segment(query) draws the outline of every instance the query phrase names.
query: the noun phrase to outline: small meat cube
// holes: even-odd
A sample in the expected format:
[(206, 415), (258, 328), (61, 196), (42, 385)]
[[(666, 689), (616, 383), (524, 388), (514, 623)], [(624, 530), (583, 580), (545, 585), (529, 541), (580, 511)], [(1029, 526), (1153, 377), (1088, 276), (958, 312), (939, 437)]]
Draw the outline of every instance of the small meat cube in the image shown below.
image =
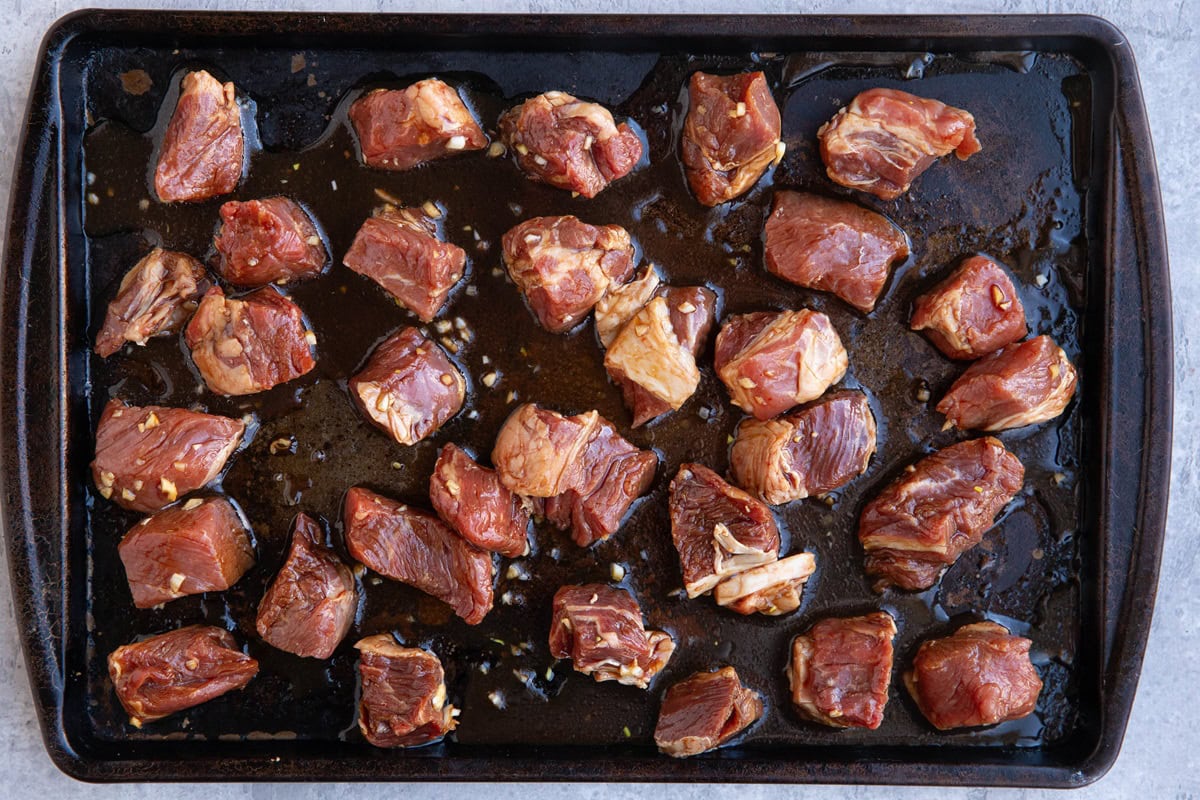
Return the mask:
[(908, 257), (910, 250), (907, 236), (887, 218), (854, 203), (802, 192), (778, 191), (775, 196), (773, 209), (765, 225), (765, 258), (767, 271), (779, 278), (799, 286), (832, 293), (865, 314), (872, 311), (887, 281), (892, 265)]
[(467, 253), (462, 248), (438, 238), (435, 221), (418, 209), (386, 207), (377, 211), (362, 224), (343, 260), (344, 265), (353, 271), (370, 279), (389, 292), (398, 303), (412, 312), (424, 323), (435, 318), (444, 306), (451, 290), (464, 274)]
[(1005, 627), (990, 621), (963, 626), (949, 637), (924, 641), (914, 658), (912, 667), (904, 676), (906, 687), (925, 717), (939, 730), (990, 725), (1027, 716), (1034, 711), (1043, 684), (1030, 659), (1031, 640), (1010, 634)]
[(185, 339), (197, 368), (211, 391), (224, 395), (247, 395), (267, 390), (305, 375), (316, 366), (313, 352), (316, 342), (315, 334), (308, 328), (299, 307), (272, 287), (265, 287), (238, 298), (228, 298), (219, 286), (213, 286), (205, 295), (195, 315), (185, 330)]
[(1026, 332), (1026, 316), (1021, 300), (1005, 270), (988, 257), (974, 256), (967, 259), (953, 274), (916, 300), (910, 325), (912, 330), (923, 330), (934, 345), (949, 358), (960, 360), (973, 360), (1023, 338)]
[(440, 347), (415, 328), (408, 327), (395, 333), (377, 347), (364, 368), (350, 379), (348, 384), (352, 395), (367, 418), (402, 445), (413, 445), (430, 435), (458, 413), (465, 401), (465, 378)]
[(549, 644), (552, 657), (571, 659), (576, 670), (591, 675), (598, 682), (611, 680), (645, 689), (653, 677), (664, 668), (675, 649), (674, 640), (666, 632), (645, 630), (640, 607), (637, 602), (627, 591), (604, 584), (562, 586), (554, 596)]
[(511, 491), (528, 497), (545, 498), (560, 495), (580, 482), (580, 462), (602, 420), (596, 411), (569, 417), (533, 404), (523, 404), (516, 409), (505, 422), (497, 436), (492, 453), (492, 460), (502, 484)]
[(441, 740), (449, 732), (456, 728), (458, 710), (445, 701), (447, 694), (442, 664), (436, 656), (427, 650), (400, 646), (390, 634), (379, 634), (362, 639), (355, 646), (360, 652), (358, 669), (362, 684), (359, 705), (359, 727), (367, 741), (378, 747), (415, 747)]
[(628, 231), (616, 225), (594, 226), (583, 222), (573, 216), (532, 217), (506, 232), (502, 238), (504, 258), (509, 274), (542, 327), (554, 333), (563, 333), (583, 320), (610, 288), (626, 281), (633, 272), (635, 254)]
[(182, 409), (156, 406), (132, 407), (114, 398), (105, 406), (97, 427), (95, 457), (91, 466), (96, 487), (101, 495), (128, 509), (149, 513), (155, 512), (191, 492), (208, 484), (222, 471), (229, 457), (241, 441), (246, 425), (239, 420)]
[(982, 149), (975, 135), (975, 121), (970, 113), (935, 100), (918, 97), (899, 90), (876, 88), (862, 92), (818, 131), (821, 154), (831, 180), (843, 186), (868, 192), (884, 200), (895, 199), (908, 190), (912, 182), (939, 158), (953, 152), (962, 161)]
[(186, 254), (155, 248), (138, 262), (122, 279), (116, 297), (109, 303), (104, 323), (96, 338), (95, 353), (105, 358), (115, 353), (128, 341), (142, 346), (152, 337), (176, 332), (198, 305), (201, 296), (209, 285), (207, 273), (199, 262)]
[(937, 406), (937, 410), (945, 415), (950, 423), (960, 428), (988, 431), (997, 431), (1040, 423), (1059, 416), (1073, 397), (1077, 381), (1076, 371), (1064, 352), (1050, 337), (1042, 335), (1018, 344), (1011, 344), (971, 365), (955, 382)]
[(107, 657), (108, 671), (119, 701), (130, 716), (130, 723), (139, 729), (143, 724), (201, 704), (234, 690), (243, 688), (258, 673), (258, 662), (239, 650), (233, 637), (228, 631), (212, 626), (192, 625), (119, 647)]
[(876, 578), (876, 592), (892, 586), (909, 591), (928, 589), (961, 554), (978, 544), (1000, 510), (1015, 496), (1023, 484), (1023, 464), (995, 438), (989, 437), (953, 444), (920, 460), (866, 505), (860, 518), (858, 536), (866, 552), (866, 575)]
[(328, 659), (351, 627), (358, 607), (358, 590), (351, 572), (332, 549), (326, 546), (321, 526), (307, 514), (299, 513), (293, 522), (291, 544), (285, 561), (266, 591), (258, 607), (256, 629), (264, 641), (280, 649), (302, 657)]
[(648, 490), (657, 468), (658, 458), (653, 451), (639, 449), (620, 436), (608, 420), (597, 415), (597, 424), (590, 432), (588, 442), (575, 463), (569, 468), (576, 478), (563, 492), (547, 499), (544, 508), (545, 517), (562, 530), (571, 528), (573, 540), (582, 548), (609, 537), (618, 530), (624, 517), (636, 499)]
[(325, 245), (308, 213), (297, 202), (279, 196), (243, 202), (231, 201), (222, 204), (220, 211), (222, 225), (213, 241), (219, 258), (216, 270), (226, 282), (239, 286), (259, 286), (271, 283), (282, 284), (314, 277), (322, 273), (329, 259)]
[(626, 123), (616, 124), (611, 113), (599, 104), (582, 101), (564, 92), (552, 91), (533, 98), (505, 113), (499, 120), (500, 133), (505, 144), (516, 153), (517, 163), (529, 178), (591, 198), (633, 169), (643, 153), (642, 141)]
[(607, 351), (604, 363), (609, 374), (618, 384), (634, 383), (671, 410), (679, 409), (699, 386), (700, 375), (694, 355), (681, 343), (675, 334), (666, 300), (662, 297), (656, 297), (640, 310), (621, 331)]
[(370, 167), (391, 170), (406, 170), (429, 161), (484, 148), (489, 143), (483, 131), (454, 88), (437, 78), (419, 81), (402, 90), (373, 90), (351, 104), (348, 115), (357, 137), (364, 163)]
[(628, 322), (636, 314), (654, 297), (661, 284), (661, 279), (654, 264), (647, 264), (639, 277), (626, 283), (612, 285), (595, 305), (595, 329), (603, 347), (608, 348)]
[(742, 683), (733, 667), (727, 666), (719, 670), (699, 672), (669, 688), (664, 697), (655, 731), (655, 741), (660, 751), (677, 758), (692, 756), (717, 748), (750, 726), (763, 714), (762, 698)]
[(229, 501), (221, 498), (203, 499), (195, 498), (180, 506), (163, 510), (143, 520), (124, 536), (118, 548), (136, 608), (149, 608), (184, 596), (228, 589), (256, 562), (248, 533), (237, 512)]
[(429, 492), (431, 503), (441, 518), (462, 537), (479, 548), (514, 558), (523, 555), (529, 551), (528, 534), (530, 516), (526, 502), (503, 486), (496, 471), (482, 466), (455, 444), (447, 444), (442, 449), (431, 476)]
[(156, 192), (161, 202), (198, 201), (232, 192), (241, 180), (244, 166), (244, 145), (241, 116), (233, 83), (221, 83), (205, 70), (189, 72), (184, 78), (176, 107), (166, 129), (155, 170), (154, 183)]
[(760, 420), (769, 419), (795, 406), (818, 398), (833, 384), (843, 377), (848, 366), (848, 356), (836, 331), (826, 315), (806, 309), (797, 311), (765, 312), (737, 315), (727, 318), (716, 339), (714, 365), (718, 375), (729, 390), (733, 403)]
[(715, 206), (735, 198), (751, 188), (771, 164), (782, 158), (785, 149), (780, 139), (782, 118), (763, 73), (755, 72), (724, 76), (696, 72), (692, 75), (689, 86), (689, 108), (684, 124), (681, 153), (690, 187), (700, 202), (707, 206)]
[(893, 639), (897, 632), (893, 618), (886, 612), (875, 612), (863, 616), (823, 619), (793, 640), (788, 675), (793, 705), (804, 717), (831, 727), (859, 727), (875, 730), (881, 725), (887, 701), (893, 660)]
[(815, 557), (812, 553), (804, 552), (741, 571), (724, 579), (714, 587), (713, 593), (716, 604), (744, 615), (759, 613), (769, 616), (777, 616), (794, 611), (799, 608), (804, 585), (815, 571)]
[(476, 547), (458, 535), (432, 514), (399, 503), (360, 487), (352, 487), (346, 494), (343, 513), (346, 544), (352, 557), (381, 575), (410, 585), (445, 602), (470, 625), (478, 624), (491, 609), (493, 602), (493, 566), (491, 554)]
[(684, 463), (680, 468), (669, 488), (669, 510), (672, 538), (680, 557), (685, 587), (689, 597), (694, 598), (710, 591), (724, 578), (752, 567), (775, 561), (780, 547), (780, 536), (776, 522), (768, 507), (745, 492), (729, 484), (713, 471), (700, 464)]
[(731, 450), (731, 473), (735, 483), (768, 503), (781, 504), (832, 491), (844, 485), (865, 470), (876, 448), (876, 423), (866, 395), (855, 391), (839, 391), (786, 416), (768, 420), (745, 419), (739, 424)]

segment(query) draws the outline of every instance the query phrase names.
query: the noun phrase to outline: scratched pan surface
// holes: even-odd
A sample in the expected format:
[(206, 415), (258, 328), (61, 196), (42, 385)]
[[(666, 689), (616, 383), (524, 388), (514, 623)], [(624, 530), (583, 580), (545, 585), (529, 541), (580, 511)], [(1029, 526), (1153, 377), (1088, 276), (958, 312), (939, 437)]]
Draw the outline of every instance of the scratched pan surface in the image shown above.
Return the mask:
[[(259, 35), (219, 36), (231, 23), (191, 14), (177, 36), (163, 35), (151, 15), (97, 16), (64, 48), (63, 169), (67, 274), (62, 325), (66, 371), (64, 595), (61, 765), (90, 778), (322, 777), (550, 777), (748, 780), (872, 780), (1076, 784), (1102, 773), (1089, 759), (1106, 741), (1102, 589), (1111, 569), (1098, 525), (1111, 368), (1102, 349), (1113, 295), (1096, 181), (1104, 166), (1096, 120), (1111, 113), (1112, 77), (1072, 47), (881, 48), (877, 40), (618, 36), (597, 40), (515, 40), (538, 21), (511, 22), (513, 35), (494, 40), (502, 22), (476, 18), (468, 39), (377, 41), (349, 36), (364, 19), (349, 17), (324, 38), (305, 17), (294, 17), (294, 38), (262, 36), (270, 18), (254, 17)], [(666, 486), (681, 463), (694, 460), (725, 471), (730, 437), (740, 417), (703, 354), (701, 389), (680, 411), (636, 430), (607, 376), (591, 322), (562, 337), (540, 330), (503, 272), (499, 242), (504, 231), (528, 216), (566, 213), (625, 227), (670, 284), (706, 284), (720, 293), (722, 314), (805, 306), (829, 313), (851, 356), (844, 385), (867, 392), (879, 423), (879, 449), (865, 474), (832, 496), (778, 507), (785, 552), (813, 551), (819, 564), (798, 612), (778, 618), (742, 617), (685, 596), (666, 511)], [(438, 448), (454, 441), (486, 459), (499, 426), (517, 404), (528, 400), (569, 413), (595, 408), (661, 460), (655, 483), (614, 537), (587, 550), (541, 523), (527, 558), (497, 559), (496, 606), (479, 626), (465, 626), (446, 606), (410, 588), (359, 570), (363, 601), (350, 634), (329, 661), (295, 658), (265, 645), (253, 630), (256, 607), (287, 546), (290, 520), (301, 510), (319, 517), (344, 555), (339, 505), (346, 488), (360, 484), (421, 507)], [(155, 150), (185, 72), (198, 67), (236, 83), (250, 133), (249, 171), (233, 200), (283, 194), (304, 204), (318, 221), (335, 263), (322, 277), (289, 288), (318, 338), (318, 366), (304, 378), (258, 395), (225, 399), (205, 390), (179, 337), (160, 338), (102, 361), (88, 350), (122, 274), (154, 244), (210, 259), (221, 199), (193, 205), (159, 205), (150, 189)], [(965, 436), (945, 430), (933, 406), (960, 370), (906, 325), (912, 300), (968, 254), (997, 257), (1015, 277), (1033, 334), (1052, 334), (1080, 368), (1080, 393), (1060, 420), (1000, 436), (1026, 466), (1025, 487), (991, 531), (926, 594), (875, 593), (868, 587), (854, 530), (863, 504), (908, 463)], [(213, 490), (233, 498), (253, 527), (258, 563), (231, 590), (134, 610), (117, 552), (118, 540), (140, 518), (94, 495), (87, 474), (95, 422), (109, 397), (245, 417), (253, 432)], [(508, 158), (473, 153), (394, 175), (361, 167), (345, 115), (364, 88), (402, 86), (431, 74), (455, 83), (493, 137), (500, 112), (530, 95), (555, 88), (601, 102), (636, 124), (648, 147), (636, 171), (591, 201), (527, 181)], [(403, 448), (367, 423), (350, 401), (345, 384), (377, 342), (415, 319), (340, 261), (360, 223), (384, 200), (438, 204), (444, 236), (468, 250), (468, 273), (429, 334), (446, 342), (470, 384), (465, 410), (428, 440)], [(855, 94), (873, 85), (901, 88), (971, 110), (985, 149), (967, 162), (937, 163), (900, 200), (886, 203), (841, 189), (826, 180), (815, 145), (816, 129)], [(762, 270), (761, 222), (778, 187), (852, 198), (887, 215), (909, 234), (915, 254), (895, 271), (875, 312), (864, 316), (831, 297), (778, 282)], [(940, 734), (925, 723), (897, 680), (921, 640), (979, 617), (993, 619), (1028, 637), (1045, 687), (1033, 716), (992, 728)], [(709, 210), (689, 196), (677, 153), (689, 74), (763, 69), (783, 114), (786, 158), (745, 197)], [(790, 708), (784, 671), (790, 639), (821, 617), (880, 608), (898, 619), (897, 673), (879, 731), (836, 731), (803, 721)], [(105, 655), (137, 637), (202, 622), (228, 628), (262, 667), (247, 689), (137, 730), (129, 725), (106, 676)], [(563, 584), (621, 576), (620, 584), (638, 596), (649, 626), (671, 632), (679, 650), (649, 691), (594, 681), (549, 656), (546, 640), (552, 593)], [(442, 744), (412, 751), (375, 751), (356, 730), (355, 639), (385, 630), (441, 656), (461, 726)], [(766, 700), (764, 718), (726, 749), (683, 763), (655, 755), (652, 733), (662, 692), (690, 672), (730, 664)]]

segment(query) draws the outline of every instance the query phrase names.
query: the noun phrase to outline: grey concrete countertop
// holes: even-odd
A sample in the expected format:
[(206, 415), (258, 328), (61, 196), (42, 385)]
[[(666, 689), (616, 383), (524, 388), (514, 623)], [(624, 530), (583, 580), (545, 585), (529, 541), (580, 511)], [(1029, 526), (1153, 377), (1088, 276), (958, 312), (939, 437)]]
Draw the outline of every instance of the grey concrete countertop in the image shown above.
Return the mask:
[[(685, 0), (601, 0), (590, 4), (559, 0), (441, 0), (394, 2), (383, 0), (241, 0), (88, 2), (77, 0), (0, 0), (0, 73), (8, 76), (0, 87), (0, 208), (7, 209), (14, 154), (40, 38), (55, 19), (77, 8), (92, 6), (198, 9), (274, 9), (344, 11), (473, 11), (540, 12), (591, 10), (602, 12), (733, 11), (831, 13), (1092, 13), (1108, 18), (1128, 36), (1137, 59), (1157, 152), (1170, 244), (1174, 297), (1200, 297), (1200, 248), (1195, 235), (1200, 217), (1196, 139), (1200, 126), (1200, 9), (1197, 0), (1102, 0), (1092, 3), (1063, 0), (962, 0), (950, 6), (901, 0), (806, 0), (760, 0), (751, 4), (729, 0), (690, 3)], [(1172, 494), (1167, 541), (1151, 638), (1122, 754), (1108, 777), (1074, 795), (1089, 798), (1166, 798), (1188, 800), (1200, 796), (1200, 744), (1192, 701), (1200, 681), (1200, 631), (1197, 598), (1200, 594), (1200, 540), (1193, 528), (1200, 503), (1199, 403), (1200, 313), (1180, 302), (1175, 307), (1176, 388)], [(17, 635), (4, 556), (0, 549), (0, 797), (115, 797), (226, 800), (237, 798), (318, 798), (353, 791), (356, 797), (464, 798), (477, 794), (481, 785), (276, 785), (86, 786), (60, 774), (50, 761), (41, 742)], [(857, 787), (783, 787), (735, 786), (715, 790), (742, 800), (806, 797), (910, 798), (936, 796), (934, 790)], [(637, 794), (639, 787), (596, 784), (497, 785), (486, 788), (490, 797), (540, 800), (563, 796), (585, 798)], [(936, 790), (939, 798), (1027, 798), (1049, 796), (1049, 792), (976, 789)], [(716, 787), (666, 786), (650, 789), (661, 800), (710, 794)]]

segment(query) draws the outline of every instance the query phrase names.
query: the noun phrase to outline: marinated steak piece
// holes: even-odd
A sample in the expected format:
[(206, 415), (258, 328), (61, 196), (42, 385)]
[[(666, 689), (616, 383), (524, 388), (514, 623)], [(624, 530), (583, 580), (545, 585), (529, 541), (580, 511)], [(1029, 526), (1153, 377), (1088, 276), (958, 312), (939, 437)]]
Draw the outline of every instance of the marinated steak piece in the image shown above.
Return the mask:
[(768, 420), (745, 419), (739, 424), (731, 451), (731, 473), (735, 483), (768, 503), (781, 504), (833, 491), (864, 472), (876, 448), (876, 423), (866, 396), (858, 391), (839, 391), (788, 415)]
[(367, 741), (378, 747), (415, 747), (438, 741), (457, 726), (457, 709), (446, 702), (446, 689), (442, 664), (436, 656), (427, 650), (400, 646), (390, 634), (379, 634), (362, 639), (355, 646), (360, 652), (358, 667), (362, 685), (359, 706), (359, 727)]
[(465, 378), (440, 347), (415, 328), (407, 327), (392, 335), (377, 347), (364, 368), (350, 379), (348, 385), (352, 396), (366, 417), (402, 445), (412, 445), (429, 436), (459, 412), (465, 400)]
[(1043, 335), (1020, 343), (1012, 344), (975, 362), (957, 379), (937, 406), (937, 410), (945, 415), (950, 423), (960, 428), (988, 431), (997, 431), (1040, 423), (1059, 416), (1073, 397), (1077, 381), (1076, 371), (1060, 347), (1048, 336)]
[(109, 304), (103, 325), (96, 337), (95, 352), (105, 358), (117, 352), (127, 341), (142, 346), (152, 337), (176, 332), (198, 305), (200, 297), (209, 286), (207, 273), (199, 262), (186, 254), (154, 248), (123, 277), (116, 296)]
[(442, 448), (430, 480), (429, 492), (432, 505), (442, 519), (461, 536), (475, 546), (513, 558), (524, 555), (529, 551), (528, 532), (530, 516), (526, 501), (503, 486), (496, 471), (482, 466), (456, 445), (451, 443)]
[(802, 192), (776, 191), (772, 211), (765, 224), (765, 258), (767, 271), (781, 279), (803, 287), (830, 292), (863, 313), (872, 312), (887, 281), (891, 266), (906, 259), (910, 252), (907, 236), (887, 218), (854, 203)]
[(222, 225), (214, 240), (214, 246), (218, 254), (217, 271), (225, 281), (233, 285), (250, 287), (273, 283), (283, 284), (315, 277), (323, 272), (329, 259), (325, 245), (308, 213), (297, 203), (287, 198), (278, 196), (259, 200), (225, 202), (220, 209)]
[(949, 358), (961, 360), (976, 359), (1021, 339), (1026, 334), (1026, 316), (1021, 300), (1005, 270), (990, 258), (972, 255), (953, 274), (916, 300), (910, 325), (912, 330), (923, 331), (933, 344)]
[(546, 498), (560, 495), (581, 482), (581, 459), (599, 427), (601, 418), (595, 410), (569, 417), (533, 404), (522, 404), (510, 415), (499, 431), (492, 452), (492, 460), (502, 484), (512, 492), (529, 497)]
[(180, 597), (212, 591), (223, 591), (236, 583), (255, 562), (254, 552), (247, 532), (237, 512), (229, 501), (222, 498), (194, 498), (179, 506), (163, 510), (144, 519), (124, 536), (118, 548), (135, 606), (139, 608), (150, 608)]
[(684, 463), (669, 486), (669, 507), (672, 539), (679, 553), (686, 592), (691, 599), (707, 593), (724, 578), (752, 567), (775, 561), (780, 547), (780, 536), (776, 522), (768, 507), (745, 492), (729, 484), (713, 471), (700, 464)]
[(876, 730), (882, 722), (887, 701), (893, 660), (893, 639), (897, 632), (893, 618), (886, 612), (875, 612), (861, 616), (823, 619), (793, 640), (788, 675), (792, 702), (801, 715), (816, 722), (833, 727), (856, 727)]
[(868, 192), (884, 200), (895, 199), (908, 190), (913, 181), (939, 158), (953, 152), (962, 161), (982, 149), (975, 135), (975, 121), (970, 113), (935, 100), (918, 97), (899, 90), (876, 88), (862, 92), (818, 131), (821, 154), (831, 180), (843, 186)]
[(374, 90), (357, 99), (350, 107), (348, 114), (358, 140), (364, 163), (370, 167), (391, 170), (407, 170), (425, 162), (487, 147), (487, 137), (454, 88), (435, 78), (418, 81), (402, 90)]
[(206, 702), (230, 691), (243, 688), (258, 673), (258, 662), (239, 650), (233, 637), (228, 631), (210, 626), (192, 625), (119, 647), (108, 656), (108, 671), (119, 701), (130, 716), (130, 723), (136, 727)]
[(674, 757), (689, 757), (717, 748), (747, 728), (762, 715), (763, 705), (760, 697), (742, 683), (733, 667), (727, 666), (719, 670), (699, 672), (669, 688), (664, 697), (655, 731), (655, 741), (660, 751)]
[(398, 303), (412, 312), (423, 322), (429, 322), (442, 310), (453, 286), (464, 276), (466, 253), (462, 248), (438, 238), (435, 221), (418, 209), (386, 207), (378, 210), (362, 224), (343, 260), (344, 265), (353, 271), (372, 280), (393, 296)]
[(256, 629), (263, 640), (275, 647), (298, 656), (325, 659), (331, 656), (352, 625), (358, 604), (358, 590), (351, 572), (334, 551), (325, 545), (321, 527), (312, 517), (300, 512), (293, 521), (291, 543), (285, 562), (268, 587), (258, 607)]
[(552, 657), (571, 659), (576, 670), (591, 675), (598, 682), (611, 680), (645, 689), (651, 680), (666, 664), (676, 647), (673, 639), (666, 632), (645, 630), (639, 605), (627, 591), (604, 584), (565, 585), (555, 593), (549, 643)]
[(1024, 717), (1033, 712), (1043, 684), (1030, 659), (1031, 640), (1010, 634), (1006, 627), (990, 622), (965, 625), (949, 637), (924, 641), (919, 648), (911, 669), (904, 676), (905, 684), (924, 716), (939, 730), (990, 725)]
[(875, 578), (876, 592), (891, 586), (910, 591), (928, 589), (962, 553), (977, 545), (1000, 511), (1022, 487), (1024, 469), (1020, 461), (992, 436), (953, 444), (920, 460), (866, 505), (860, 518), (858, 536), (866, 552), (866, 575)]
[(806, 309), (797, 311), (759, 312), (728, 317), (716, 338), (714, 364), (717, 374), (729, 390), (733, 403), (760, 420), (768, 419), (797, 405), (820, 397), (828, 387), (842, 378), (848, 366), (848, 356), (836, 331), (826, 315)]
[(243, 176), (244, 146), (240, 112), (233, 83), (221, 83), (205, 70), (189, 72), (183, 79), (181, 93), (164, 135), (154, 174), (155, 191), (162, 202), (199, 201), (234, 191)]
[(455, 533), (432, 514), (397, 502), (360, 487), (352, 487), (346, 494), (343, 513), (346, 544), (352, 557), (381, 575), (410, 585), (447, 603), (468, 624), (478, 624), (493, 606), (493, 567), (491, 554), (479, 549)]
[(782, 118), (763, 73), (755, 72), (724, 76), (696, 72), (691, 77), (689, 87), (689, 108), (684, 124), (681, 153), (690, 187), (700, 202), (707, 206), (714, 206), (737, 197), (751, 188), (770, 165), (783, 157), (784, 147), (780, 139)]
[(718, 605), (744, 615), (759, 613), (769, 616), (776, 616), (792, 612), (799, 608), (804, 585), (815, 570), (815, 558), (812, 553), (802, 552), (739, 572), (723, 579), (713, 590), (714, 599)]
[(299, 307), (272, 287), (266, 287), (236, 298), (227, 297), (219, 286), (214, 286), (208, 290), (185, 331), (185, 339), (197, 368), (211, 391), (224, 395), (247, 395), (267, 390), (305, 375), (315, 367), (313, 352), (316, 342), (315, 334), (308, 328)]
[(534, 217), (522, 222), (505, 233), (502, 239), (504, 258), (509, 274), (542, 327), (554, 333), (565, 332), (583, 320), (610, 288), (626, 281), (634, 269), (634, 251), (628, 231), (616, 225), (592, 226), (573, 216)]
[(624, 284), (613, 284), (595, 304), (595, 326), (597, 335), (603, 347), (608, 348), (617, 337), (628, 321), (652, 299), (661, 285), (661, 279), (654, 264), (647, 264), (639, 277)]
[(629, 173), (641, 157), (643, 149), (641, 140), (626, 123), (616, 124), (611, 113), (599, 104), (582, 101), (564, 92), (552, 91), (537, 96), (510, 110), (500, 117), (499, 128), (504, 143), (515, 152), (517, 163), (529, 178), (592, 198), (614, 181)]
[(95, 457), (91, 465), (95, 484), (101, 495), (128, 509), (149, 513), (156, 511), (212, 481), (223, 469), (227, 460), (241, 441), (246, 426), (240, 420), (182, 409), (156, 406), (136, 407), (113, 398), (104, 408), (97, 427)]

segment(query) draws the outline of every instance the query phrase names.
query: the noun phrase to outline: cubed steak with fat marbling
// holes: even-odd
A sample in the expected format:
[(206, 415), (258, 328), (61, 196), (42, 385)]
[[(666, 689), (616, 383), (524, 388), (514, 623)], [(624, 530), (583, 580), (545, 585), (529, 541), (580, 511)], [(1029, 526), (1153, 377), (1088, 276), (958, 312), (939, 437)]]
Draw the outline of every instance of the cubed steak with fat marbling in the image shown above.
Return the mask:
[(233, 82), (222, 83), (203, 69), (184, 76), (180, 95), (164, 135), (154, 173), (154, 185), (157, 196), (162, 202), (199, 201), (234, 191), (242, 178), (244, 166), (244, 141), (240, 110)]
[(402, 90), (376, 89), (365, 94), (351, 104), (348, 115), (356, 135), (364, 163), (370, 167), (389, 170), (408, 170), (425, 162), (487, 147), (488, 140), (478, 123), (455, 89), (439, 79), (429, 78), (415, 83)]
[(533, 404), (522, 404), (506, 419), (497, 435), (491, 457), (502, 484), (511, 491), (528, 497), (545, 498), (557, 496), (578, 485), (582, 479), (582, 458), (600, 425), (601, 416), (595, 410), (569, 417)]
[(216, 270), (225, 281), (236, 286), (251, 287), (273, 283), (283, 284), (315, 277), (323, 272), (329, 259), (325, 245), (309, 214), (296, 201), (280, 196), (257, 200), (225, 202), (220, 209), (222, 224), (213, 242), (217, 255)]
[(110, 678), (120, 703), (130, 716), (130, 723), (139, 728), (144, 724), (201, 704), (234, 690), (243, 688), (258, 673), (258, 662), (238, 649), (233, 636), (226, 630), (212, 626), (192, 625), (119, 647), (109, 655), (107, 661)]
[(425, 649), (403, 647), (389, 634), (379, 634), (361, 639), (355, 646), (359, 651), (358, 670), (361, 682), (359, 706), (359, 727), (364, 737), (373, 745), (387, 748), (420, 746), (438, 741), (457, 726), (458, 710), (448, 703), (443, 666), (437, 656)]
[(876, 730), (882, 722), (887, 701), (893, 663), (893, 640), (897, 631), (893, 616), (884, 612), (874, 612), (863, 616), (826, 618), (821, 620), (793, 640), (787, 671), (792, 702), (798, 712), (806, 718), (831, 727), (855, 727)]
[(952, 152), (962, 161), (983, 149), (975, 135), (975, 121), (970, 113), (932, 99), (923, 98), (895, 89), (873, 88), (859, 94), (818, 131), (821, 155), (829, 178), (840, 185), (870, 193), (884, 200), (892, 200), (906, 192), (913, 181), (938, 159)]
[(118, 547), (135, 606), (139, 608), (149, 608), (184, 596), (229, 589), (256, 561), (248, 532), (233, 505), (224, 498), (192, 498), (182, 505), (162, 510), (143, 520), (127, 532)]
[(95, 456), (91, 466), (95, 484), (100, 495), (128, 509), (150, 513), (158, 510), (211, 482), (223, 469), (229, 457), (240, 443), (246, 427), (242, 421), (185, 409), (156, 406), (132, 406), (114, 398), (106, 404), (97, 426)]
[(763, 703), (758, 694), (744, 685), (733, 667), (727, 666), (718, 670), (699, 672), (671, 686), (664, 695), (654, 734), (655, 742), (661, 752), (679, 758), (696, 755), (719, 747), (754, 723), (763, 714)]
[(816, 569), (815, 555), (808, 552), (802, 552), (740, 571), (725, 577), (714, 587), (713, 596), (718, 605), (743, 615), (758, 614), (769, 616), (779, 616), (796, 610), (800, 607), (803, 588)]
[(358, 606), (359, 593), (351, 571), (324, 541), (324, 535), (319, 522), (301, 512), (293, 520), (291, 542), (285, 561), (260, 600), (256, 617), (256, 629), (263, 640), (275, 647), (298, 656), (325, 659), (331, 656), (352, 625)]
[(972, 360), (993, 352), (1024, 337), (1027, 327), (1023, 304), (1007, 272), (992, 259), (982, 256), (973, 256), (966, 259), (951, 275), (915, 301), (910, 326), (912, 330), (922, 331), (946, 357), (959, 360)]
[(478, 548), (457, 534), (433, 514), (395, 501), (360, 487), (352, 487), (345, 495), (343, 516), (346, 545), (352, 557), (383, 576), (412, 586), (448, 604), (467, 624), (478, 624), (491, 609), (493, 602), (493, 563), (491, 554)]
[(177, 332), (196, 308), (209, 283), (208, 275), (199, 261), (183, 253), (155, 248), (125, 274), (114, 298), (108, 305), (104, 322), (96, 338), (95, 353), (105, 358), (115, 353), (128, 342), (143, 346), (151, 337)]
[(450, 442), (442, 448), (431, 477), (429, 491), (431, 503), (441, 518), (463, 538), (480, 548), (514, 558), (526, 554), (529, 549), (528, 533), (530, 514), (527, 501), (504, 486), (495, 470), (482, 466), (460, 447)]

